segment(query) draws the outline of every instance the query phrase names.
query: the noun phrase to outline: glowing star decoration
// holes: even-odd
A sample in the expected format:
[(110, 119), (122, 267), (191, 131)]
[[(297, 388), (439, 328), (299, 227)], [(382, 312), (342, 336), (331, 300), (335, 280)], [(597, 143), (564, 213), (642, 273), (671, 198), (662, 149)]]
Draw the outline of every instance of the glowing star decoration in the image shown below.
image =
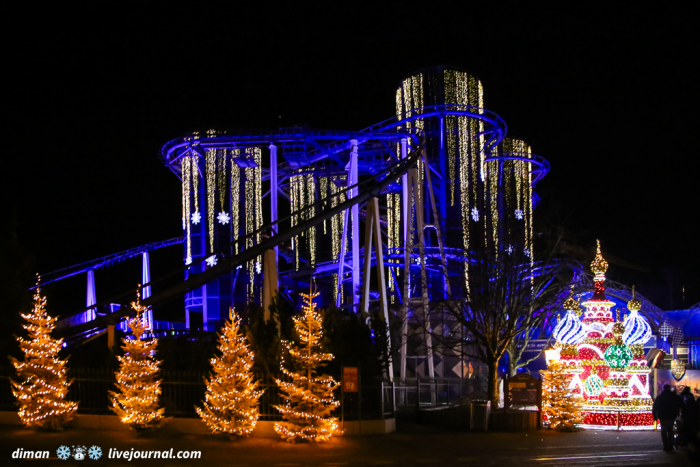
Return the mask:
[(515, 212), (515, 218), (518, 220), (522, 220), (524, 215), (523, 211), (520, 209), (516, 209)]
[[(334, 390), (340, 385), (329, 375), (317, 375), (318, 367), (325, 362), (333, 360), (334, 356), (329, 353), (321, 353), (322, 329), (321, 315), (315, 311), (316, 306), (313, 300), (320, 294), (312, 293), (308, 295), (301, 294), (304, 300), (303, 313), (293, 317), (296, 333), (300, 342), (296, 344), (283, 341), (284, 349), (279, 368), (288, 381), (275, 379), (280, 389), (284, 403), (274, 407), (282, 414), (284, 421), (275, 423), (274, 430), (289, 442), (304, 440), (319, 442), (329, 440), (332, 436), (341, 434), (338, 419), (329, 415), (340, 403), (334, 399)], [(292, 370), (287, 369), (287, 359), (290, 360)]]
[(229, 317), (219, 336), (219, 344), (218, 349), (221, 354), (211, 359), (213, 373), (208, 380), (205, 379), (207, 388), (203, 408), (195, 407), (197, 413), (213, 433), (226, 433), (237, 436), (248, 436), (255, 428), (259, 415), (259, 399), (264, 391), (259, 389), (258, 382), (253, 380), (253, 374), (251, 370), (254, 359), (253, 353), (250, 349), (245, 335), (240, 328), (240, 318), (231, 307)]
[(229, 223), (230, 219), (230, 215), (228, 213), (224, 212), (219, 212), (217, 216), (217, 221), (218, 219), (219, 224), (225, 225)]
[(206, 262), (209, 267), (212, 267), (218, 264), (218, 260), (216, 255), (212, 255), (206, 259)]
[(137, 292), (137, 301), (131, 303), (131, 307), (136, 311), (136, 317), (129, 320), (128, 325), (133, 335), (132, 339), (123, 338), (123, 344), (124, 356), (117, 357), (120, 363), (120, 369), (116, 373), (116, 391), (109, 391), (112, 404), (111, 410), (118, 415), (122, 423), (129, 425), (132, 429), (139, 430), (158, 427), (162, 423), (164, 408), (159, 408), (159, 398), (162, 390), (160, 386), (161, 382), (158, 378), (159, 367), (162, 362), (155, 359), (158, 339), (143, 340), (146, 330), (146, 326), (142, 314), (147, 308), (140, 304), (140, 293)]
[(564, 303), (564, 307), (567, 311), (564, 319), (559, 322), (553, 332), (553, 335), (557, 341), (562, 344), (577, 344), (586, 338), (587, 334), (579, 318), (581, 312), (579, 303), (573, 297), (573, 285), (570, 296)]
[(584, 384), (586, 393), (588, 395), (591, 397), (597, 397), (603, 392), (604, 388), (604, 383), (602, 379), (595, 373), (595, 370), (593, 370), (590, 376), (586, 380)]
[(476, 222), (478, 222), (480, 217), (478, 208), (474, 207), (471, 210), (471, 215), (472, 219)]
[(46, 311), (46, 298), (41, 296), (38, 274), (32, 313), (19, 314), (27, 323), (22, 327), (29, 332), (29, 341), (18, 336), (19, 345), (24, 354), (24, 360), (20, 361), (14, 358), (9, 358), (22, 382), (10, 380), (13, 395), (17, 400), (19, 418), (26, 428), (40, 428), (46, 430), (59, 430), (65, 424), (72, 420), (78, 407), (78, 403), (65, 400), (71, 383), (66, 376), (66, 361), (59, 358), (58, 354), (62, 347), (63, 339), (54, 339), (50, 335), (55, 326), (57, 318), (49, 316)]
[(201, 213), (197, 211), (198, 212), (194, 212), (191, 216), (191, 219), (192, 223), (196, 225), (200, 223), (201, 221)]
[(633, 292), (632, 299), (628, 302), (627, 307), (630, 312), (624, 322), (625, 331), (623, 335), (623, 342), (628, 345), (644, 344), (652, 337), (652, 331), (651, 327), (645, 319), (639, 315), (642, 306), (641, 302), (635, 298), (635, 291), (633, 286)]

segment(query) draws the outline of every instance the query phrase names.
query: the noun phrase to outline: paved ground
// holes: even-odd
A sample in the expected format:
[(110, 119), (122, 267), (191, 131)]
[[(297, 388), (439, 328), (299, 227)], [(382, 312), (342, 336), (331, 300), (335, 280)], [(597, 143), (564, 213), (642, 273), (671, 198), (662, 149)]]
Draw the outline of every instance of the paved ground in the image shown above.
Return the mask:
[[(414, 425), (393, 434), (369, 437), (341, 437), (324, 444), (291, 444), (275, 439), (248, 439), (236, 441), (210, 436), (181, 435), (174, 438), (156, 434), (140, 437), (131, 432), (69, 430), (59, 433), (39, 433), (0, 425), (0, 465), (9, 467), (33, 465), (54, 466), (82, 465), (121, 466), (147, 465), (154, 466), (298, 466), (441, 466), (558, 466), (612, 466), (689, 465), (685, 451), (667, 453), (662, 451), (660, 436), (657, 432), (599, 432), (559, 433), (543, 430), (537, 432), (497, 433), (458, 432)], [(200, 450), (202, 459), (142, 460), (107, 459), (110, 448), (121, 450)], [(56, 457), (56, 449), (62, 445), (100, 446), (104, 453), (100, 460), (61, 460)], [(29, 450), (49, 450), (52, 458), (47, 460), (33, 461), (12, 459), (11, 453), (18, 448)]]

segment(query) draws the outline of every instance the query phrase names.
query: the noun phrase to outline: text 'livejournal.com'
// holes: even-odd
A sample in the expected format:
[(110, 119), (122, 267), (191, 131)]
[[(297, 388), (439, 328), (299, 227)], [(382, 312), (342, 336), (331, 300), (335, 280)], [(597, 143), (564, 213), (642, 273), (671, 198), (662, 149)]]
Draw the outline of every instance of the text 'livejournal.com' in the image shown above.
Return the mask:
[(80, 461), (84, 460), (117, 459), (129, 461), (136, 459), (201, 459), (201, 451), (175, 451), (174, 449), (166, 450), (140, 450), (132, 448), (130, 450), (126, 450), (111, 448), (105, 453), (101, 447), (93, 445), (89, 449), (85, 446), (79, 445), (68, 446), (62, 445), (56, 449), (55, 454), (45, 450), (34, 451), (19, 448), (12, 452), (12, 459), (45, 459), (76, 460)]

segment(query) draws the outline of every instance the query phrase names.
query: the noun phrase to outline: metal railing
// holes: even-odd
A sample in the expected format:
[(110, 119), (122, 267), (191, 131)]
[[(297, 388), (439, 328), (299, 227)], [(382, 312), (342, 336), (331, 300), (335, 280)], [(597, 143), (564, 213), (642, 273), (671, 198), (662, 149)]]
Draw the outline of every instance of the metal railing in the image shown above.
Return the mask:
[[(70, 368), (67, 377), (72, 380), (67, 397), (69, 401), (79, 401), (78, 413), (87, 414), (112, 414), (109, 391), (115, 390), (115, 369), (107, 368), (90, 369)], [(160, 373), (162, 393), (160, 399), (160, 405), (165, 408), (165, 415), (173, 417), (197, 417), (195, 406), (201, 406), (206, 393), (206, 384), (203, 377), (209, 375), (193, 371), (169, 371), (165, 370)], [(361, 396), (347, 394), (344, 398), (345, 407), (336, 409), (332, 415), (340, 417), (343, 412), (346, 420), (382, 418), (386, 408), (388, 417), (393, 414), (393, 399), (384, 400), (393, 397), (390, 383), (362, 384)], [(268, 373), (259, 373), (254, 376), (260, 388), (265, 390), (259, 401), (260, 420), (281, 420), (281, 416), (274, 406), (283, 404), (284, 400), (275, 381), (276, 376)], [(19, 381), (12, 367), (0, 367), (0, 410), (17, 410), (10, 380)], [(337, 400), (343, 399), (340, 386), (336, 391)]]

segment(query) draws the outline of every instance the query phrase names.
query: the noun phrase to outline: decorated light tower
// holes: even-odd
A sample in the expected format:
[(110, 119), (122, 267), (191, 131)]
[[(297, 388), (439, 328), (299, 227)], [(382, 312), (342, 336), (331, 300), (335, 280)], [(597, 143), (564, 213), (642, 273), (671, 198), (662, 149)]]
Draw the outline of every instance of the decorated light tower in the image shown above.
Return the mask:
[(592, 298), (582, 303), (585, 309), (582, 322), (578, 318), (578, 306), (572, 296), (565, 304), (567, 315), (556, 327), (554, 334), (561, 351), (561, 363), (567, 366), (572, 376), (570, 390), (584, 398), (582, 410), (584, 417), (582, 427), (600, 429), (640, 429), (653, 428), (651, 409), (652, 401), (649, 395), (649, 368), (646, 361), (643, 346), (651, 334), (650, 325), (639, 314), (641, 303), (633, 297), (628, 306), (630, 313), (623, 323), (616, 319), (612, 309), (616, 304), (606, 298), (604, 284), (608, 263), (604, 260), (598, 243), (597, 255), (591, 265), (594, 275), (594, 292)]

